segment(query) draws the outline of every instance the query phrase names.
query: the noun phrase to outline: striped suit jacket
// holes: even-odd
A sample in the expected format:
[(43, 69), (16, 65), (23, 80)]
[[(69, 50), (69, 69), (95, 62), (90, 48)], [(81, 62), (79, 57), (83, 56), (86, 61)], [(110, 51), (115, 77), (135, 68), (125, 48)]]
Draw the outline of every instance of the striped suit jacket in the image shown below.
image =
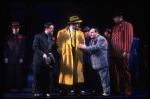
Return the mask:
[(18, 33), (17, 35), (16, 33), (16, 39), (13, 34), (6, 36), (5, 41), (5, 46), (4, 44), (5, 48), (4, 53), (4, 58), (8, 58), (8, 64), (19, 64), (19, 59), (24, 59), (25, 55), (25, 47), (26, 43), (25, 36), (22, 35)]
[(128, 54), (127, 58), (129, 58), (129, 54), (131, 47), (131, 45), (133, 41), (133, 28), (132, 24), (124, 21), (122, 21), (122, 22), (114, 27), (112, 32), (111, 43), (111, 56), (114, 57), (119, 58), (123, 58), (123, 52), (127, 52)]

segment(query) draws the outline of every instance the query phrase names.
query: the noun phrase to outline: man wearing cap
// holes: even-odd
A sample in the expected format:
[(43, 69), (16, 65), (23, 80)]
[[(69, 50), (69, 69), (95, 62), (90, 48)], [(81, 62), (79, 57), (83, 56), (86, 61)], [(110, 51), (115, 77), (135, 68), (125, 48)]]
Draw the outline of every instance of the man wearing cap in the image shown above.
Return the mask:
[(21, 66), (24, 61), (25, 49), (25, 37), (19, 33), (19, 30), (21, 26), (19, 26), (19, 22), (13, 22), (11, 27), (13, 32), (11, 35), (6, 36), (5, 40), (5, 44), (4, 47), (5, 45), (4, 58), (5, 58), (4, 61), (7, 65), (6, 70), (6, 87), (5, 91), (8, 92), (9, 92), (13, 84), (14, 77), (12, 76), (15, 74), (16, 85), (18, 90), (18, 92), (22, 92), (23, 88), (23, 81), (22, 66)]
[(84, 81), (83, 74), (83, 50), (79, 49), (78, 46), (79, 43), (84, 44), (85, 44), (85, 40), (83, 32), (82, 33), (79, 29), (80, 23), (83, 21), (81, 20), (80, 20), (78, 16), (72, 16), (71, 18), (70, 16), (70, 21), (68, 22), (68, 26), (64, 29), (60, 30), (57, 35), (57, 44), (58, 48), (57, 50), (61, 57), (60, 71), (59, 78), (59, 84), (63, 85), (62, 86), (62, 93), (59, 95), (68, 95), (68, 91), (70, 86), (73, 85), (74, 89), (75, 95), (80, 95), (80, 89), (81, 83), (85, 82)]
[(113, 21), (117, 24), (114, 28), (113, 28), (111, 40), (111, 46), (112, 68), (112, 72), (113, 82), (112, 80), (113, 87), (112, 85), (113, 94), (119, 94), (120, 86), (120, 79), (122, 79), (122, 80), (126, 94), (127, 95), (131, 95), (132, 93), (131, 78), (131, 74), (129, 68), (129, 62), (128, 64), (129, 58), (129, 54), (131, 47), (131, 45), (133, 41), (133, 28), (132, 24), (123, 20), (123, 13), (119, 10), (114, 13)]

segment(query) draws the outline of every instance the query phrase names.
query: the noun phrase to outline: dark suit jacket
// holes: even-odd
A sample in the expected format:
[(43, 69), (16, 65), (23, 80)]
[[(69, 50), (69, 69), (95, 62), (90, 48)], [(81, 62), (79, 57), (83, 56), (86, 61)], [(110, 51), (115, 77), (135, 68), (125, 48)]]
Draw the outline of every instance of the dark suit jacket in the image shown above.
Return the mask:
[[(45, 33), (35, 35), (35, 37), (33, 43), (33, 50), (35, 51), (33, 59), (33, 67), (34, 71), (36, 67), (36, 69), (40, 69), (40, 66), (45, 64), (45, 60), (43, 59), (43, 55), (44, 53), (48, 55), (48, 53), (53, 53), (53, 51), (55, 47), (55, 41), (52, 41), (52, 36), (50, 36), (50, 40), (49, 44), (47, 40), (48, 38), (48, 37), (46, 33), (44, 32)], [(52, 59), (52, 62), (55, 62), (54, 58), (50, 58)], [(52, 64), (54, 65), (55, 63)], [(53, 55), (51, 56), (53, 57)], [(50, 48), (51, 47), (53, 48)]]
[(6, 36), (5, 40), (5, 44), (4, 47), (5, 45), (4, 54), (4, 58), (8, 58), (8, 64), (18, 64), (19, 63), (19, 59), (24, 59), (25, 51), (25, 37), (24, 36), (20, 34), (16, 34), (16, 38), (14, 38), (14, 34), (13, 34)]

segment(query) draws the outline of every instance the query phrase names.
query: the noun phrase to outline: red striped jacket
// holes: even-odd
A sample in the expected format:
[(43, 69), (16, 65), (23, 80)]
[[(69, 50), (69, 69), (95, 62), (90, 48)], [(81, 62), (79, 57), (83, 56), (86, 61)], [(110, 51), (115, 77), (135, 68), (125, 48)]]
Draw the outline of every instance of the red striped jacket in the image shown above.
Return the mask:
[(131, 47), (131, 45), (133, 41), (133, 28), (132, 24), (124, 21), (122, 21), (122, 22), (114, 27), (112, 32), (111, 43), (111, 55), (112, 57), (123, 58), (123, 52), (127, 52), (128, 53), (128, 57), (126, 58), (129, 58), (129, 54)]

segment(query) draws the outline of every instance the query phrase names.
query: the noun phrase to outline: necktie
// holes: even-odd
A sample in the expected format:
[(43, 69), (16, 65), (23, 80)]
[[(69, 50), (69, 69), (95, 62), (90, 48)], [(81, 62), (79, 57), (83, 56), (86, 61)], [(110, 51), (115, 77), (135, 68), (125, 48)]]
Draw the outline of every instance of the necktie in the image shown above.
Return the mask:
[(14, 34), (14, 40), (16, 43), (16, 36), (18, 35)]
[(72, 34), (72, 46), (75, 47), (75, 31), (73, 29)]
[(50, 36), (48, 34), (48, 39), (47, 40), (49, 44), (49, 42)]

